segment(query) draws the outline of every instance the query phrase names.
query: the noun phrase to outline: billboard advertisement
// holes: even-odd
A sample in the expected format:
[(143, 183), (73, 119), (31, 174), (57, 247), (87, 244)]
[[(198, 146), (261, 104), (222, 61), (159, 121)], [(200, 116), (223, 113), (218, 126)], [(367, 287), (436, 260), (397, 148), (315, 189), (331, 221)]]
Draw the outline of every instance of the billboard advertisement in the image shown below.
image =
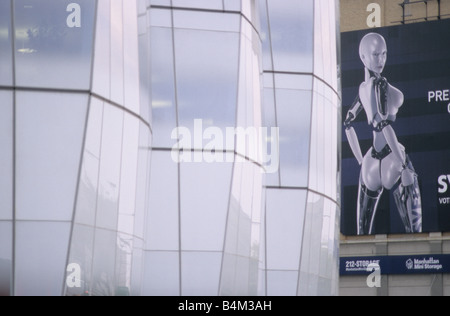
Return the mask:
[(421, 255), (399, 256), (383, 256), (361, 257), (348, 257), (340, 258), (340, 276), (367, 275), (375, 266), (379, 271), (381, 275), (398, 275), (421, 274), (445, 274), (450, 273), (450, 255), (441, 255)]
[(347, 236), (361, 235), (436, 232), (450, 232), (450, 20), (444, 20), (342, 33), (343, 132), (342, 193), (342, 215), (341, 232)]

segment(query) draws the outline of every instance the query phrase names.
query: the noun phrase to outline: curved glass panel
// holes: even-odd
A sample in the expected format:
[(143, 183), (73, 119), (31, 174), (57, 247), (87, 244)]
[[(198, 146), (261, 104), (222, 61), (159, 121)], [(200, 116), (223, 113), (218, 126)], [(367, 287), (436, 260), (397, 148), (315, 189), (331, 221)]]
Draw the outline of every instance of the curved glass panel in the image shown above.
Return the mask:
[(16, 218), (27, 220), (71, 220), (73, 215), (73, 209), (80, 165), (81, 153), (86, 123), (86, 115), (89, 96), (80, 94), (33, 92), (16, 92)]

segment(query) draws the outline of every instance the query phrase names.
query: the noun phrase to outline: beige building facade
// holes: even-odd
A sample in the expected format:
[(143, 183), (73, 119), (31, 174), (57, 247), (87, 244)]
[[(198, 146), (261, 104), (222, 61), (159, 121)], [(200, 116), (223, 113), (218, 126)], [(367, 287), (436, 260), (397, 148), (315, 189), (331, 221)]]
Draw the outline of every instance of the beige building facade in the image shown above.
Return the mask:
[(436, 20), (441, 19), (450, 18), (450, 1), (446, 0), (351, 0), (341, 0), (341, 32), (345, 32), (357, 30), (368, 29), (376, 27), (385, 27), (395, 25)]
[[(340, 0), (340, 6), (341, 16), (340, 21), (341, 33), (360, 30), (367, 30), (398, 25), (438, 20), (450, 18), (450, 0), (430, 0), (426, 1), (406, 0)], [(443, 255), (450, 254), (450, 233), (438, 233), (398, 235), (354, 236), (349, 237), (341, 235), (340, 258), (353, 257), (395, 256), (414, 256)], [(382, 275), (380, 285), (370, 288), (367, 283), (367, 276), (340, 276), (340, 296), (349, 296), (450, 296), (450, 274), (425, 274), (423, 275)]]

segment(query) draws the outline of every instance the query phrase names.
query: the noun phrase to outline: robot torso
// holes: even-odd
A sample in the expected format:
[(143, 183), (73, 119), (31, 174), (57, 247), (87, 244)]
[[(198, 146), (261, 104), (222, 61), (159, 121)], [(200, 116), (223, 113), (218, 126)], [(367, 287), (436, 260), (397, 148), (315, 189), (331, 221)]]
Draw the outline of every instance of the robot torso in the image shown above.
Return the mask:
[(384, 81), (384, 85), (380, 84), (380, 79), (376, 79), (375, 77), (372, 77), (360, 85), (359, 92), (360, 99), (366, 113), (367, 114), (368, 124), (376, 127), (381, 121), (388, 121), (395, 122), (397, 114), (404, 101), (404, 96), (402, 92), (388, 83), (384, 78), (380, 78)]

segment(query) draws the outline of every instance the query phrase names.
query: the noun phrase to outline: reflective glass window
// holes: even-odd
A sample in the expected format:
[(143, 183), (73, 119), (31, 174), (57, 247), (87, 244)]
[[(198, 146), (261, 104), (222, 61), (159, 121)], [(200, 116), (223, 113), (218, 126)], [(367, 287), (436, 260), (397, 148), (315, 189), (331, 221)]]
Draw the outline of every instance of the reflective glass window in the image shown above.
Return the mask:
[(177, 252), (152, 252), (145, 252), (145, 257), (143, 285), (143, 295), (150, 296), (176, 296), (180, 295), (180, 254)]
[(313, 68), (313, 0), (306, 0), (302, 1), (292, 0), (281, 0), (279, 1), (268, 1), (272, 45), (274, 65), (275, 71), (312, 72)]
[(149, 187), (150, 183), (150, 172), (151, 150), (151, 135), (148, 126), (140, 122), (139, 142), (138, 161), (136, 185), (136, 205), (134, 233), (135, 236), (143, 239), (145, 234), (146, 226), (147, 211), (148, 207), (150, 190)]
[(217, 31), (240, 32), (240, 16), (236, 14), (228, 14), (208, 12), (184, 10), (176, 10), (173, 12), (174, 24), (174, 28), (191, 29), (211, 31)]
[(66, 295), (71, 296), (76, 296), (83, 295), (90, 292), (92, 279), (91, 275), (92, 271), (92, 266), (94, 239), (94, 228), (84, 225), (75, 224), (73, 227), (71, 242), (70, 247), (69, 259), (68, 264), (78, 264), (80, 269), (80, 287), (66, 287)]
[[(322, 235), (324, 234), (324, 229), (323, 225), (324, 221), (324, 217), (325, 199), (321, 196), (310, 192), (308, 195), (308, 202), (307, 204), (305, 230), (302, 250), (301, 271), (307, 273), (309, 277), (318, 277), (320, 270), (320, 264), (316, 264), (320, 261)], [(308, 292), (312, 294), (316, 292)], [(327, 231), (328, 227), (326, 227)]]
[(147, 249), (154, 250), (179, 250), (179, 221), (178, 198), (178, 165), (172, 161), (170, 152), (153, 151), (151, 164), (150, 191), (147, 236)]
[(152, 8), (150, 12), (151, 17), (150, 18), (150, 22), (153, 27), (172, 27), (172, 12), (171, 10), (163, 9)]
[[(276, 127), (277, 125), (275, 106), (275, 93), (274, 89), (268, 88), (263, 89), (263, 100), (262, 104), (263, 110), (262, 112), (263, 116), (263, 126), (269, 128)], [(269, 158), (264, 159), (266, 163), (274, 163), (279, 160), (279, 154), (278, 150), (278, 145), (276, 141), (275, 135), (268, 134), (266, 139), (262, 139), (263, 145), (263, 151)], [(276, 170), (271, 170), (271, 172), (266, 174), (265, 179), (265, 184), (269, 186), (279, 186), (280, 184), (279, 168)], [(268, 83), (273, 85), (273, 80), (271, 75)]]
[(143, 247), (144, 241), (141, 239), (135, 237), (133, 243), (134, 247), (133, 252), (131, 276), (131, 285), (132, 283), (131, 292), (131, 296), (140, 296), (142, 292), (144, 269), (143, 271), (144, 258), (144, 254)]
[(92, 88), (93, 92), (98, 94), (108, 99), (110, 98), (111, 56), (111, 0), (98, 0), (98, 14), (96, 20), (95, 50), (93, 68), (93, 79)]
[(115, 107), (105, 104), (103, 122), (101, 153), (100, 167), (97, 212), (97, 226), (114, 230), (118, 229), (117, 228), (120, 186), (122, 141), (124, 113)]
[(42, 0), (38, 1), (24, 0), (15, 0), (15, 15), (16, 83), (21, 86), (30, 87), (77, 89), (88, 89), (90, 85), (91, 62), (93, 42), (95, 2), (90, 0), (79, 0), (75, 2), (68, 0)]
[(131, 1), (125, 1), (123, 6), (124, 32), (123, 42), (124, 48), (124, 102), (125, 106), (136, 114), (140, 114), (140, 99), (139, 101), (140, 93), (139, 88), (140, 88), (139, 65), (140, 61), (139, 56), (139, 52), (137, 14), (138, 16), (136, 0)]
[(131, 235), (118, 232), (117, 237), (117, 248), (115, 262), (115, 289), (114, 296), (129, 296), (131, 292), (131, 277), (132, 261), (133, 245), (134, 239)]
[(34, 222), (16, 222), (15, 273), (15, 295), (20, 296), (58, 296), (62, 295), (66, 266), (69, 241), (70, 223)]
[(304, 219), (306, 202), (306, 191), (302, 190), (287, 190), (272, 189), (267, 190), (266, 203), (266, 230), (267, 268), (278, 270), (298, 270), (299, 268), (301, 245), (303, 234)]
[(260, 1), (259, 7), (260, 21), (260, 36), (262, 41), (263, 65), (263, 70), (273, 70), (272, 50), (271, 43), (271, 38), (269, 24), (267, 6), (267, 1)]
[(111, 0), (111, 48), (110, 52), (111, 56), (111, 76), (110, 80), (111, 84), (111, 100), (122, 105), (124, 104), (124, 37), (123, 0)]
[(138, 43), (139, 65), (138, 63), (140, 80), (139, 82), (140, 96), (140, 116), (149, 123), (152, 122), (151, 99), (151, 57), (152, 59), (151, 50), (151, 31), (149, 19), (150, 14), (148, 13), (145, 15), (138, 17), (138, 32), (139, 34)]
[(2, 149), (0, 153), (0, 219), (12, 219), (12, 214), (13, 178), (13, 115), (12, 92), (0, 91), (0, 145)]
[(230, 255), (225, 253), (222, 267), (221, 286), (219, 296), (229, 296), (233, 295), (240, 296), (249, 296), (256, 295), (257, 291), (257, 285), (256, 281), (257, 277), (257, 267), (256, 262), (248, 258), (235, 255)]
[(175, 53), (176, 59), (179, 120), (181, 126), (185, 126), (193, 131), (194, 119), (203, 119), (204, 127), (214, 126), (223, 129), (235, 126), (237, 90), (239, 39), (238, 33), (181, 30), (176, 29), (175, 34)]
[(298, 271), (267, 271), (267, 296), (297, 296)]
[(136, 209), (136, 185), (138, 159), (139, 139), (139, 122), (137, 118), (126, 113), (124, 117), (123, 139), (121, 169), (120, 191), (119, 202), (119, 210), (118, 231), (132, 235), (134, 232), (134, 220)]
[(183, 252), (181, 260), (182, 266), (182, 273), (181, 271), (182, 278), (181, 282), (182, 286), (182, 296), (205, 296), (218, 295), (219, 288), (220, 272), (222, 258), (222, 254), (219, 252)]
[(16, 101), (16, 203), (17, 211), (16, 215), (18, 219), (55, 220), (72, 220), (74, 202), (79, 172), (82, 146), (86, 122), (86, 115), (88, 99), (87, 95), (77, 94), (33, 92), (17, 92)]
[(241, 0), (225, 0), (224, 3), (224, 8), (225, 10), (234, 11), (240, 11), (241, 9)]
[(148, 4), (155, 5), (159, 5), (170, 6), (171, 4), (171, 0), (146, 0), (150, 3)]
[(0, 85), (12, 85), (12, 47), (11, 32), (11, 1), (1, 1), (0, 4)]
[(182, 250), (205, 250), (218, 251), (223, 249), (226, 222), (231, 183), (232, 169), (232, 163), (220, 163), (216, 164), (204, 163), (181, 163), (181, 198), (181, 242)]
[(305, 187), (307, 185), (309, 156), (311, 109), (311, 92), (298, 90), (276, 89), (276, 101), (278, 124), (280, 131), (280, 160), (281, 186)]
[(114, 296), (116, 292), (118, 283), (115, 278), (116, 254), (118, 250), (118, 242), (117, 233), (113, 231), (101, 229), (95, 229), (95, 240), (93, 256), (93, 268), (92, 283), (91, 287), (93, 296)]
[(172, 0), (172, 5), (176, 7), (190, 8), (209, 9), (213, 9), (222, 10), (223, 8), (223, 1), (221, 0), (188, 0), (190, 1), (182, 0)]
[(11, 280), (12, 282), (12, 253), (13, 241), (12, 222), (0, 222), (0, 296), (11, 296), (12, 285)]
[(152, 66), (152, 102), (153, 124), (153, 147), (171, 147), (176, 144), (176, 140), (171, 139), (172, 132), (176, 127), (176, 114), (174, 70), (172, 30), (167, 28), (153, 27), (151, 36), (152, 46), (151, 44)]
[(316, 2), (315, 17), (315, 62), (314, 71), (318, 76), (322, 78), (337, 90), (337, 76), (335, 71), (337, 68), (336, 47), (337, 43), (336, 24), (335, 22), (336, 18), (336, 4), (332, 1), (321, 0)]
[(103, 114), (103, 102), (95, 98), (91, 98), (91, 102), (85, 141), (85, 146), (84, 150), (83, 163), (80, 176), (80, 180), (78, 190), (75, 219), (76, 223), (80, 223), (93, 226), (95, 225), (95, 221), (97, 202), (98, 178), (99, 174), (100, 156), (101, 137)]

